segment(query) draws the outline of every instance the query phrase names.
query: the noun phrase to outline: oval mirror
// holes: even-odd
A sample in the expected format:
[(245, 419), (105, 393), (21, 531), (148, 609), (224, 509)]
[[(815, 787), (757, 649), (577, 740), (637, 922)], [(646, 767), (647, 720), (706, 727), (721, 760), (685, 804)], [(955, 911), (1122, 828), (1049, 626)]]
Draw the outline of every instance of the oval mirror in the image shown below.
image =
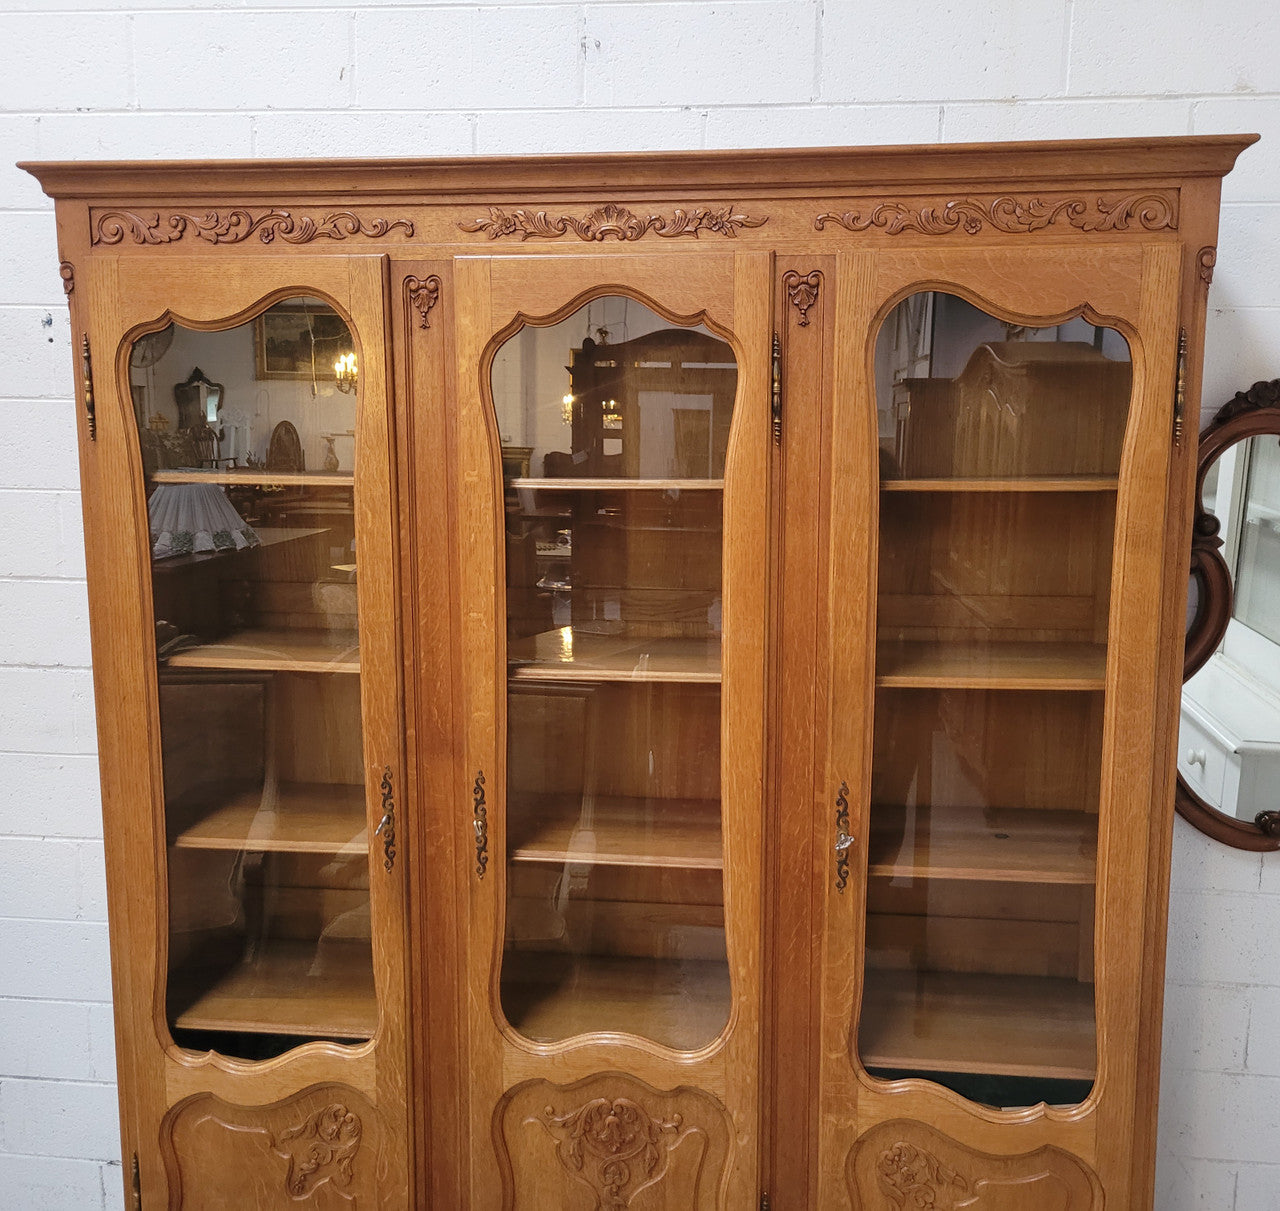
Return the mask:
[(1198, 459), (1191, 567), (1192, 580), (1178, 746), (1177, 811), (1203, 832), (1231, 846), (1256, 851), (1280, 850), (1280, 379), (1256, 383), (1223, 406), (1202, 435)]

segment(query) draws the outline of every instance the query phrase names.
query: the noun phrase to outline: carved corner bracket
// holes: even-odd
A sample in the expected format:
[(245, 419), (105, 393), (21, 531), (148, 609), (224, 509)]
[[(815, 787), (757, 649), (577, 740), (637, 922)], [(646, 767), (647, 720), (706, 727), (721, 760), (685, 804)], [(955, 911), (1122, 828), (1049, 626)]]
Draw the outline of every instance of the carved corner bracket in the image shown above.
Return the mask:
[(178, 242), (188, 235), (215, 245), (240, 243), (255, 235), (266, 245), (278, 240), (291, 244), (304, 244), (319, 239), (343, 240), (351, 237), (380, 238), (401, 229), (407, 238), (414, 234), (414, 225), (409, 219), (365, 218), (349, 210), (337, 211), (316, 218), (278, 209), (257, 213), (241, 207), (224, 212), (211, 211), (201, 214), (173, 212), (162, 215), (158, 212), (137, 213), (123, 210), (94, 211), (91, 216), (91, 240), (94, 245), (116, 245), (128, 238), (135, 244), (158, 246)]
[(1176, 230), (1178, 226), (1178, 195), (1174, 192), (1154, 191), (1113, 196), (1048, 198), (1005, 195), (987, 198), (968, 197), (921, 205), (918, 201), (895, 200), (869, 204), (871, 208), (818, 214), (814, 226), (821, 231), (830, 223), (856, 233), (878, 228), (893, 236), (907, 232), (928, 235), (945, 235), (960, 231), (975, 236), (989, 227), (1004, 233), (1028, 234), (1064, 223), (1083, 232), (1121, 232), (1136, 227), (1146, 231)]
[(1212, 283), (1216, 261), (1216, 246), (1206, 246), (1200, 249), (1197, 259), (1200, 280), (1204, 283), (1206, 290)]
[(490, 240), (513, 236), (523, 241), (533, 238), (552, 239), (571, 234), (584, 241), (603, 241), (610, 238), (628, 242), (638, 240), (651, 232), (662, 238), (689, 236), (698, 238), (703, 231), (735, 238), (740, 228), (756, 228), (767, 222), (767, 217), (754, 217), (737, 212), (733, 204), (717, 207), (676, 208), (670, 215), (655, 214), (641, 215), (623, 205), (610, 203), (599, 206), (582, 216), (566, 214), (552, 215), (545, 210), (519, 208), (509, 211), (491, 205), (487, 216), (457, 223), (458, 229), (470, 233), (484, 232)]
[(75, 288), (74, 267), (72, 263), (68, 261), (61, 261), (59, 269), (59, 274), (63, 284), (64, 294), (69, 297), (73, 293)]

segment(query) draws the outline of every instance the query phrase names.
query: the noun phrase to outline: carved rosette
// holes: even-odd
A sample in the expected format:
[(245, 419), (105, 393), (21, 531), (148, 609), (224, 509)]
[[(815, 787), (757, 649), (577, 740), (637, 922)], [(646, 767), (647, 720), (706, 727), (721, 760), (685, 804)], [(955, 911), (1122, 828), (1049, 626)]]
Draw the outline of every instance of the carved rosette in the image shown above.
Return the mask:
[(296, 1200), (308, 1197), (317, 1187), (327, 1181), (340, 1190), (350, 1187), (353, 1176), (353, 1163), (360, 1146), (362, 1131), (360, 1118), (343, 1104), (333, 1103), (314, 1113), (297, 1126), (283, 1131), (271, 1141), (272, 1150), (289, 1161), (286, 1183), (287, 1193)]
[(662, 1178), (670, 1150), (662, 1145), (663, 1137), (678, 1137), (683, 1119), (677, 1113), (669, 1120), (653, 1117), (630, 1098), (594, 1098), (577, 1109), (559, 1116), (551, 1105), (544, 1109), (542, 1123), (557, 1141), (557, 1154), (562, 1165), (577, 1180), (594, 1191), (604, 1211), (624, 1211), (640, 1189)]
[(808, 312), (816, 301), (823, 282), (823, 274), (816, 270), (802, 276), (798, 271), (790, 270), (782, 278), (790, 302), (799, 312), (798, 325), (802, 327), (809, 325)]
[(970, 1193), (970, 1184), (953, 1170), (949, 1169), (933, 1154), (905, 1142), (897, 1142), (881, 1154), (876, 1165), (877, 1176), (884, 1192), (897, 1206), (923, 1209), (948, 1208), (954, 1205), (956, 1196)]
[(74, 268), (71, 262), (65, 261), (60, 263), (59, 274), (62, 281), (65, 295), (70, 296), (73, 292), (75, 287), (74, 274)]
[(489, 239), (517, 236), (522, 242), (531, 238), (552, 239), (571, 234), (584, 241), (636, 241), (651, 232), (662, 238), (689, 236), (698, 238), (703, 231), (735, 238), (740, 228), (761, 227), (768, 219), (736, 212), (733, 204), (720, 207), (677, 208), (669, 215), (653, 214), (642, 216), (622, 205), (611, 203), (599, 207), (580, 217), (566, 214), (554, 216), (543, 210), (535, 211), (523, 208), (508, 211), (490, 206), (488, 216), (457, 224), (460, 230), (470, 233), (484, 232)]
[(255, 235), (266, 245), (278, 240), (291, 244), (304, 244), (319, 239), (343, 240), (350, 237), (380, 238), (401, 229), (407, 238), (413, 236), (414, 226), (409, 219), (364, 218), (348, 210), (334, 212), (317, 219), (276, 208), (259, 214), (238, 207), (227, 212), (209, 211), (202, 215), (175, 212), (164, 215), (154, 212), (139, 214), (122, 210), (94, 212), (92, 223), (92, 243), (96, 245), (118, 245), (128, 238), (140, 245), (169, 245), (189, 235), (215, 245), (240, 243)]
[(408, 275), (405, 279), (405, 287), (409, 301), (417, 311), (420, 317), (420, 328), (429, 329), (429, 313), (439, 300), (442, 282), (438, 275), (430, 275), (424, 279)]
[(856, 233), (878, 227), (891, 235), (907, 232), (929, 235), (945, 235), (960, 231), (975, 236), (988, 227), (1004, 233), (1033, 233), (1063, 222), (1086, 233), (1126, 231), (1135, 225), (1146, 231), (1176, 230), (1178, 225), (1178, 202), (1176, 193), (1146, 192), (1111, 198), (1022, 198), (1006, 195), (988, 199), (972, 198), (953, 199), (938, 205), (924, 205), (902, 200), (879, 203), (868, 211), (826, 212), (815, 217), (815, 228), (823, 231), (829, 222)]

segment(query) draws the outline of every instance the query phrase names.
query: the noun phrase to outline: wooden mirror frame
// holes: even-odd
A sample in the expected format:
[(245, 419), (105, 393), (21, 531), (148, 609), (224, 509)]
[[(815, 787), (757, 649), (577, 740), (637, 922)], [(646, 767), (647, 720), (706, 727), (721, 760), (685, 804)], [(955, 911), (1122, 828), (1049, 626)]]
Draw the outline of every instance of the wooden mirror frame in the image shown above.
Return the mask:
[[(1233, 613), (1234, 595), (1231, 570), (1223, 557), (1219, 518), (1204, 508), (1203, 491), (1207, 471), (1227, 448), (1248, 438), (1267, 434), (1280, 438), (1280, 379), (1258, 382), (1223, 405), (1201, 436), (1197, 463), (1190, 574), (1197, 590), (1196, 611), (1187, 631), (1183, 679), (1184, 683), (1204, 665), (1221, 642)], [(1176, 810), (1204, 834), (1233, 847), (1256, 852), (1280, 851), (1280, 801), (1275, 808), (1259, 812), (1253, 823), (1231, 817), (1198, 797), (1179, 772), (1176, 790)]]

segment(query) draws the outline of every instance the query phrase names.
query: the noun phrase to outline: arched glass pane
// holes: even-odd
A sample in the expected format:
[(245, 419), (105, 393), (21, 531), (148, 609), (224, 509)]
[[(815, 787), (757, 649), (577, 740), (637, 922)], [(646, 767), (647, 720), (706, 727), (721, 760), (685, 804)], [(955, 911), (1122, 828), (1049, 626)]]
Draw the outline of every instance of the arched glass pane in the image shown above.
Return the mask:
[(352, 1044), (371, 1038), (378, 1022), (372, 968), (357, 622), (353, 463), (358, 377), (353, 334), (333, 308), (317, 299), (294, 298), (275, 305), (251, 322), (216, 332), (172, 326), (134, 341), (129, 372), (145, 478), (152, 561), (169, 882), (167, 1021), (181, 1046), (248, 1059), (268, 1058), (314, 1038)]
[(885, 321), (875, 352), (881, 473), (876, 678), (864, 985), (856, 1047), (863, 1066), (885, 1080), (921, 1076), (995, 1107), (1081, 1102), (1091, 1089), (1097, 1066), (1094, 988), (1094, 907), (1107, 641), (1118, 472), (1132, 384), (1127, 344), (1118, 333), (1076, 321), (1049, 329), (1004, 323), (955, 296), (924, 292), (905, 299)]
[(624, 1032), (687, 1051), (711, 1043), (728, 1023), (730, 989), (725, 946), (720, 790), (723, 475), (738, 370), (730, 346), (701, 327), (675, 327), (636, 301), (615, 296), (595, 300), (554, 327), (525, 327), (502, 345), (493, 364), (492, 389), (504, 460), (507, 601), (507, 927), (501, 977), (502, 1009), (515, 1030), (540, 1043), (596, 1032)]

